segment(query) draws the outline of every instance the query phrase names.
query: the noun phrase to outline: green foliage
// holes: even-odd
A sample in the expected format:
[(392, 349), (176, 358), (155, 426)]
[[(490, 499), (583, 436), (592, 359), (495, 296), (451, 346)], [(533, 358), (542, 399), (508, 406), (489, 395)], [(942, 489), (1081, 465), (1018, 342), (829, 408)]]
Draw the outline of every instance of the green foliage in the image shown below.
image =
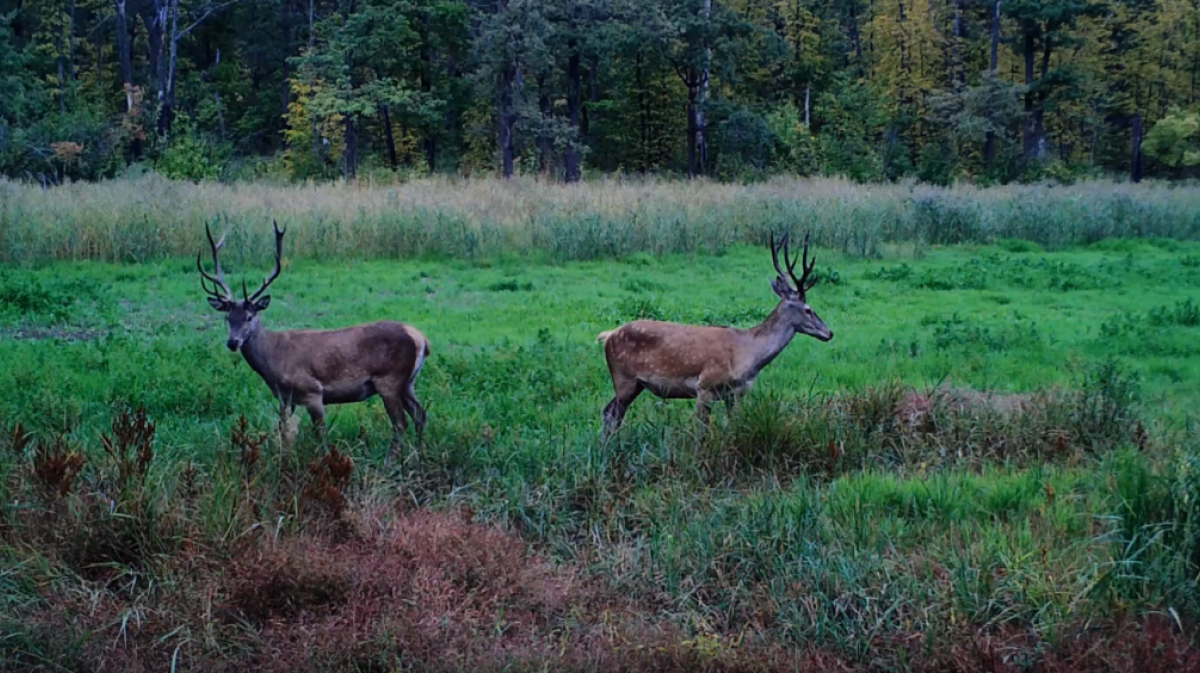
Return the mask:
[(1174, 169), (1200, 166), (1200, 113), (1174, 110), (1156, 123), (1146, 136), (1143, 143), (1143, 151), (1150, 157), (1163, 165)]
[(800, 110), (792, 103), (786, 102), (770, 112), (765, 121), (774, 138), (774, 162), (789, 172), (798, 175), (807, 176), (819, 173), (822, 165), (818, 142), (803, 124)]
[[(1119, 608), (1134, 615), (1171, 606), (1186, 626), (1197, 617), (1197, 448), (1185, 415), (1200, 401), (1200, 353), (1195, 347), (1193, 268), (1180, 262), (1200, 253), (1197, 242), (1137, 238), (1048, 252), (1025, 244), (934, 246), (914, 260), (907, 246), (882, 246), (884, 261), (840, 254), (817, 238), (819, 283), (808, 299), (838, 336), (827, 344), (798, 335), (732, 412), (718, 406), (704, 435), (695, 432), (692, 403), (640, 397), (612, 442), (598, 440), (599, 415), (612, 390), (597, 333), (639, 316), (749, 328), (773, 309), (770, 257), (763, 245), (730, 245), (719, 253), (635, 254), (583, 262), (538, 261), (478, 242), (469, 249), (463, 222), (443, 218), (435, 232), (453, 238), (454, 254), (381, 259), (376, 238), (353, 250), (354, 222), (290, 221), (290, 234), (309, 248), (290, 249), (264, 325), (324, 329), (397, 316), (428, 334), (434, 346), (415, 388), (431, 412), (424, 443), (390, 465), (384, 462), (391, 431), (379, 401), (330, 407), (329, 444), (353, 461), (350, 520), (308, 519), (314, 498), (308, 480), (324, 455), (303, 418), (293, 452), (277, 448), (277, 405), (253, 371), (224, 348), (224, 323), (197, 292), (194, 262), (197, 226), (180, 255), (145, 263), (52, 262), (6, 269), (0, 281), (0, 389), (0, 520), (5, 527), (0, 597), (5, 654), (103, 649), (110, 658), (120, 624), (102, 613), (95, 629), (47, 650), (34, 616), (50, 610), (56, 623), (92, 613), (74, 600), (84, 588), (113, 609), (141, 606), (168, 589), (199, 607), (155, 612), (162, 629), (129, 632), (161, 645), (168, 663), (178, 643), (161, 637), (223, 595), (205, 590), (198, 567), (224, 581), (260, 549), (328, 539), (339, 557), (374, 545), (344, 543), (348, 523), (406, 538), (380, 522), (387, 512), (460, 509), (554, 559), (645, 608), (657, 623), (740, 624), (759, 618), (764, 637), (786, 653), (818, 647), (858, 663), (912, 661), (892, 644), (919, 629), (931, 647), (948, 647), (968, 628), (1000, 624), (1034, 634), (1069, 632)], [(257, 280), (269, 265), (269, 230), (231, 212), (226, 276)], [(67, 430), (61, 455), (87, 459), (66, 496), (34, 492), (33, 464), (41, 442)], [(395, 213), (406, 188), (433, 199), (428, 181), (389, 188), (391, 219), (370, 225), (401, 238), (419, 230)], [(247, 638), (225, 654), (237, 664), (258, 652), (260, 632), (216, 619), (213, 633)], [(1114, 312), (1163, 321), (1141, 334), (1102, 335), (1099, 327)], [(432, 536), (457, 557), (468, 538), (447, 538), (449, 520), (430, 519), (405, 530)], [(521, 186), (460, 181), (456, 193), (480, 188), (516, 200)], [(307, 210), (311, 193), (334, 195), (346, 191), (313, 187), (285, 192)], [(225, 185), (167, 185), (172, 190), (227, 192)], [(575, 209), (562, 227), (599, 227)], [(917, 286), (926, 278), (968, 280), (938, 289)], [(352, 201), (370, 213), (372, 191), (359, 188)], [(44, 312), (83, 287), (59, 318)], [(197, 669), (196, 649), (180, 648), (179, 660)], [(488, 577), (490, 553), (468, 575)], [(158, 196), (151, 179), (137, 183), (142, 195)], [(778, 183), (738, 190), (768, 189), (778, 207)], [(386, 584), (389, 601), (409, 585)], [(138, 226), (166, 233), (165, 219)], [(318, 253), (318, 240), (344, 246)], [(633, 201), (621, 193), (595, 201)]]
[[(199, 180), (213, 176), (212, 140), (243, 167), (269, 156), (283, 159), (269, 177), (301, 181), (359, 177), (368, 182), (401, 181), (426, 172), (484, 175), (515, 172), (574, 180), (583, 174), (612, 173), (700, 174), (730, 181), (757, 181), (778, 174), (842, 176), (858, 182), (917, 180), (930, 184), (1069, 181), (1130, 171), (1130, 136), (1135, 118), (1146, 124), (1146, 174), (1159, 177), (1189, 178), (1200, 161), (1193, 87), (1200, 74), (1200, 22), (1185, 2), (1118, 2), (1114, 0), (1016, 0), (1003, 4), (993, 45), (991, 5), (936, 0), (928, 3), (706, 0), (511, 0), (498, 4), (453, 0), (369, 0), (313, 3), (311, 18), (300, 5), (202, 1), (158, 4), (49, 0), (0, 11), (0, 175), (47, 184), (112, 177), (122, 165), (166, 154), (166, 172)], [(154, 148), (175, 114), (191, 121), (169, 135), (173, 148)], [(87, 157), (55, 155), (50, 143), (78, 143)], [(118, 6), (125, 7), (123, 39), (117, 40)], [(181, 133), (195, 134), (197, 145), (181, 148)]]
[(760, 116), (746, 109), (740, 109), (720, 122), (717, 128), (718, 148), (717, 175), (726, 179), (765, 174), (774, 144), (775, 138), (766, 120)]
[(214, 180), (221, 175), (231, 155), (231, 148), (220, 141), (200, 133), (194, 121), (184, 115), (178, 115), (175, 119), (169, 141), (161, 149), (154, 168), (168, 178), (193, 181)]

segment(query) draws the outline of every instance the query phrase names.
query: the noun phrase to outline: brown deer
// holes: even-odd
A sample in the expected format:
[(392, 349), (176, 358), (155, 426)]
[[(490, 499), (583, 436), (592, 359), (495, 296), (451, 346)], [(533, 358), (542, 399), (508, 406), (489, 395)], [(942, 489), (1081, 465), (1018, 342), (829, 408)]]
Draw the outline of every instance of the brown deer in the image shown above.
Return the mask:
[(230, 351), (240, 351), (248, 364), (264, 381), (278, 400), (293, 413), (297, 404), (306, 407), (319, 435), (324, 436), (325, 405), (361, 402), (377, 394), (381, 397), (393, 428), (391, 451), (395, 451), (407, 426), (405, 414), (412, 417), (419, 441), (426, 422), (426, 414), (414, 392), (413, 385), (430, 351), (429, 342), (421, 332), (400, 322), (383, 321), (332, 330), (293, 330), (274, 332), (262, 328), (258, 315), (269, 307), (270, 295), (262, 295), (280, 273), (283, 232), (273, 223), (275, 239), (274, 269), (255, 292), (247, 294), (244, 279), (242, 284), (243, 300), (237, 300), (225, 283), (218, 254), (225, 242), (225, 236), (215, 243), (206, 223), (206, 230), (216, 274), (208, 275), (202, 267), (198, 252), (197, 265), (209, 304), (218, 311), (226, 313), (229, 331), (226, 344)]
[[(628, 408), (644, 389), (663, 399), (695, 399), (697, 420), (705, 424), (713, 399), (724, 401), (731, 413), (739, 397), (750, 389), (760, 371), (775, 359), (799, 332), (824, 341), (832, 339), (833, 334), (806, 302), (806, 294), (818, 281), (810, 276), (816, 260), (808, 261), (808, 235), (805, 236), (801, 277), (797, 279), (794, 273), (795, 262), (789, 258), (788, 237), (786, 233), (778, 245), (772, 235), (771, 250), (777, 276), (771, 285), (781, 301), (761, 324), (749, 329), (709, 326), (695, 326), (647, 320), (634, 321), (598, 335), (598, 341), (603, 343), (615, 395), (603, 410), (603, 436), (607, 437), (618, 429)], [(779, 264), (778, 253), (782, 248), (786, 267), (794, 286), (790, 285)]]

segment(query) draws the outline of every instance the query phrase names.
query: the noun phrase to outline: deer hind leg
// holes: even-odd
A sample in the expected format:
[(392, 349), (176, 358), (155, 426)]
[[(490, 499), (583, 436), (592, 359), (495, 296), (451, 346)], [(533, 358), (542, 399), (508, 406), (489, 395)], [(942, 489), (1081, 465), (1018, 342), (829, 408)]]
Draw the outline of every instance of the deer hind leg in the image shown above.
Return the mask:
[(402, 393), (394, 389), (379, 390), (387, 414), (392, 424), (392, 437), (389, 449), (388, 459), (389, 461), (399, 448), (403, 437), (407, 429), (407, 420), (405, 413)]
[(421, 442), (426, 424), (426, 414), (425, 410), (417, 398), (411, 380), (400, 393), (400, 401), (404, 410), (412, 419), (416, 430), (418, 443)]
[(711, 391), (704, 389), (699, 389), (696, 395), (695, 410), (697, 422), (702, 426), (706, 425), (709, 421), (712, 402), (714, 397)]
[(642, 385), (635, 379), (631, 379), (620, 376), (613, 376), (614, 396), (604, 408), (603, 413), (602, 439), (606, 440), (619, 429), (628, 408), (643, 390)]

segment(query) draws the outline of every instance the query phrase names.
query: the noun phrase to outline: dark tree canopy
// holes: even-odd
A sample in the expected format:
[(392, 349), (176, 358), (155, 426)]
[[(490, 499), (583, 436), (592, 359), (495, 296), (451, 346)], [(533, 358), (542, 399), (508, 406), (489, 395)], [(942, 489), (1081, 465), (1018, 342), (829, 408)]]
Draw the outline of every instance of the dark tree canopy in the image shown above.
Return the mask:
[(368, 173), (540, 174), (570, 183), (590, 173), (653, 173), (749, 180), (776, 173), (845, 175), (857, 180), (1003, 181), (1098, 174), (1192, 178), (1198, 166), (1178, 159), (1161, 141), (1200, 111), (1200, 4), (1186, 0), (385, 0), (0, 0), (0, 175), (52, 181), (109, 177), (134, 164), (188, 180), (275, 175), (291, 179), (353, 177)]

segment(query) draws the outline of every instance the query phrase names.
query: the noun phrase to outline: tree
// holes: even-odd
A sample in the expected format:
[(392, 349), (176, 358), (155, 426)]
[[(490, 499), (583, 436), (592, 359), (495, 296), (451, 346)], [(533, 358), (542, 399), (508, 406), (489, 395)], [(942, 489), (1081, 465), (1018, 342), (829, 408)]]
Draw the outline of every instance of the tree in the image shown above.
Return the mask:
[(1104, 10), (1104, 6), (1091, 0), (1007, 0), (1003, 5), (1003, 11), (1016, 24), (1017, 32), (1013, 39), (1014, 46), (1018, 45), (1024, 66), (1024, 82), (1026, 86), (1023, 154), (1027, 160), (1044, 157), (1046, 131), (1045, 118), (1047, 102), (1058, 89), (1075, 84), (1071, 67), (1060, 65), (1052, 68), (1052, 56), (1056, 50), (1074, 45), (1078, 38), (1071, 32), (1081, 18), (1097, 15)]
[(1142, 146), (1143, 151), (1157, 163), (1177, 171), (1184, 168), (1194, 168), (1200, 166), (1200, 113), (1175, 109), (1156, 123), (1146, 136)]

